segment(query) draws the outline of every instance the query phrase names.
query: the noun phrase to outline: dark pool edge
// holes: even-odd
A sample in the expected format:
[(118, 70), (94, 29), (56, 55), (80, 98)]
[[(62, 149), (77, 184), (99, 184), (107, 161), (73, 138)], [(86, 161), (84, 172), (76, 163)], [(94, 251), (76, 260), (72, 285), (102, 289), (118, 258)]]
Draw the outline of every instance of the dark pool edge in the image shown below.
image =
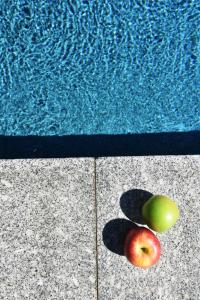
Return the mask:
[(200, 131), (192, 131), (190, 132), (180, 132), (162, 133), (140, 134), (116, 135), (84, 135), (58, 136), (0, 136), (0, 159), (34, 158), (53, 158), (76, 157), (90, 157), (119, 156), (137, 156), (160, 155), (189, 155), (200, 154)]

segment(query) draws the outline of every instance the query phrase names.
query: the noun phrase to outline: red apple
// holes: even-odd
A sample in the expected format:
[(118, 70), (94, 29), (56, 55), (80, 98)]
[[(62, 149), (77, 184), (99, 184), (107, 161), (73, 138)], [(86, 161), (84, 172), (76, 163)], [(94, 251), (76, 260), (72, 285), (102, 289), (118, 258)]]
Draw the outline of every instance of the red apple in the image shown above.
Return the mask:
[(124, 253), (128, 260), (135, 266), (143, 268), (147, 268), (153, 265), (158, 261), (160, 257), (161, 249), (160, 243), (154, 233), (145, 227), (139, 227), (138, 225), (138, 228), (131, 229), (128, 233), (126, 238), (125, 241)]

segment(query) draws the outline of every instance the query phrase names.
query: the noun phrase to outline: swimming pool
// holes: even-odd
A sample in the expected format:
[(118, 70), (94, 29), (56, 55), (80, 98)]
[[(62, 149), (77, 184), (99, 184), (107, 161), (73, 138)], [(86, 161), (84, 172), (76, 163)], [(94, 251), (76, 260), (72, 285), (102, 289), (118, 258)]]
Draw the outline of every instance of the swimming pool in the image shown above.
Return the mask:
[(199, 1), (173, 0), (148, 1), (96, 0), (38, 1), (2, 0), (0, 6), (0, 135), (35, 135), (42, 136), (49, 135), (114, 134), (168, 132), (181, 132), (195, 130), (200, 130), (200, 95), (198, 83), (199, 79), (199, 65), (198, 56), (200, 48), (199, 44), (198, 27), (200, 22), (199, 13), (200, 5)]

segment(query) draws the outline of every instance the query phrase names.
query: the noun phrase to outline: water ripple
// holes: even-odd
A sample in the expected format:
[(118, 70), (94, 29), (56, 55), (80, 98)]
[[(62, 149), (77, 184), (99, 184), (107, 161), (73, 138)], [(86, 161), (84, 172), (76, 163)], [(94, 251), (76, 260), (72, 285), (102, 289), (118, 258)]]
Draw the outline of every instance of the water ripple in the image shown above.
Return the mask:
[(30, 134), (47, 135), (111, 133), (127, 133), (200, 130), (199, 55), (200, 48), (198, 30), (200, 22), (200, 6), (198, 1), (186, 0), (167, 1), (133, 0), (124, 1), (120, 0), (97, 0), (38, 1), (10, 1), (2, 0), (0, 9), (0, 134), (15, 135), (26, 135)]

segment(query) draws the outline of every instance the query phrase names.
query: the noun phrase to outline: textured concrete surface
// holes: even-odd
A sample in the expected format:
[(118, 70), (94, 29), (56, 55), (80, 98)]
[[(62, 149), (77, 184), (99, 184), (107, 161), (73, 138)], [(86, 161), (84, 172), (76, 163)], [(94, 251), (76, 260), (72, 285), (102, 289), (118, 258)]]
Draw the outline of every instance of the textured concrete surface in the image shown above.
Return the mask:
[[(11, 300), (33, 300), (97, 299), (96, 282), (96, 277), (98, 273), (98, 299), (103, 300), (133, 299), (138, 300), (200, 300), (200, 273), (199, 269), (200, 261), (200, 235), (199, 231), (200, 211), (200, 156), (159, 156), (151, 157), (101, 158), (96, 161), (96, 201), (95, 200), (95, 186), (94, 159), (0, 160), (0, 299)], [(157, 235), (161, 242), (162, 248), (162, 255), (158, 264), (147, 270), (143, 270), (133, 267), (123, 255), (123, 241), (128, 230), (133, 226), (131, 220), (139, 224), (143, 223), (140, 213), (140, 208), (151, 194), (167, 194), (177, 201), (181, 214), (181, 218), (174, 227), (165, 233)], [(98, 272), (96, 268), (96, 203), (97, 200), (98, 232)]]
[[(200, 232), (199, 228), (200, 214), (200, 156), (158, 156), (151, 157), (104, 158), (97, 160), (97, 190), (98, 212), (98, 260), (99, 270), (98, 274), (99, 284), (99, 299), (104, 300), (133, 300), (200, 300)], [(158, 264), (147, 270), (138, 269), (131, 265), (123, 255), (123, 240), (125, 234), (131, 226), (130, 218), (141, 224), (141, 219), (139, 209), (142, 204), (152, 194), (165, 194), (174, 198), (180, 209), (180, 220), (168, 232), (157, 235), (162, 245), (162, 255)]]
[(94, 183), (94, 159), (51, 159), (47, 160), (4, 160), (0, 161), (0, 300), (21, 300), (25, 299), (32, 300), (38, 299), (42, 300), (87, 299), (96, 299), (95, 228)]

